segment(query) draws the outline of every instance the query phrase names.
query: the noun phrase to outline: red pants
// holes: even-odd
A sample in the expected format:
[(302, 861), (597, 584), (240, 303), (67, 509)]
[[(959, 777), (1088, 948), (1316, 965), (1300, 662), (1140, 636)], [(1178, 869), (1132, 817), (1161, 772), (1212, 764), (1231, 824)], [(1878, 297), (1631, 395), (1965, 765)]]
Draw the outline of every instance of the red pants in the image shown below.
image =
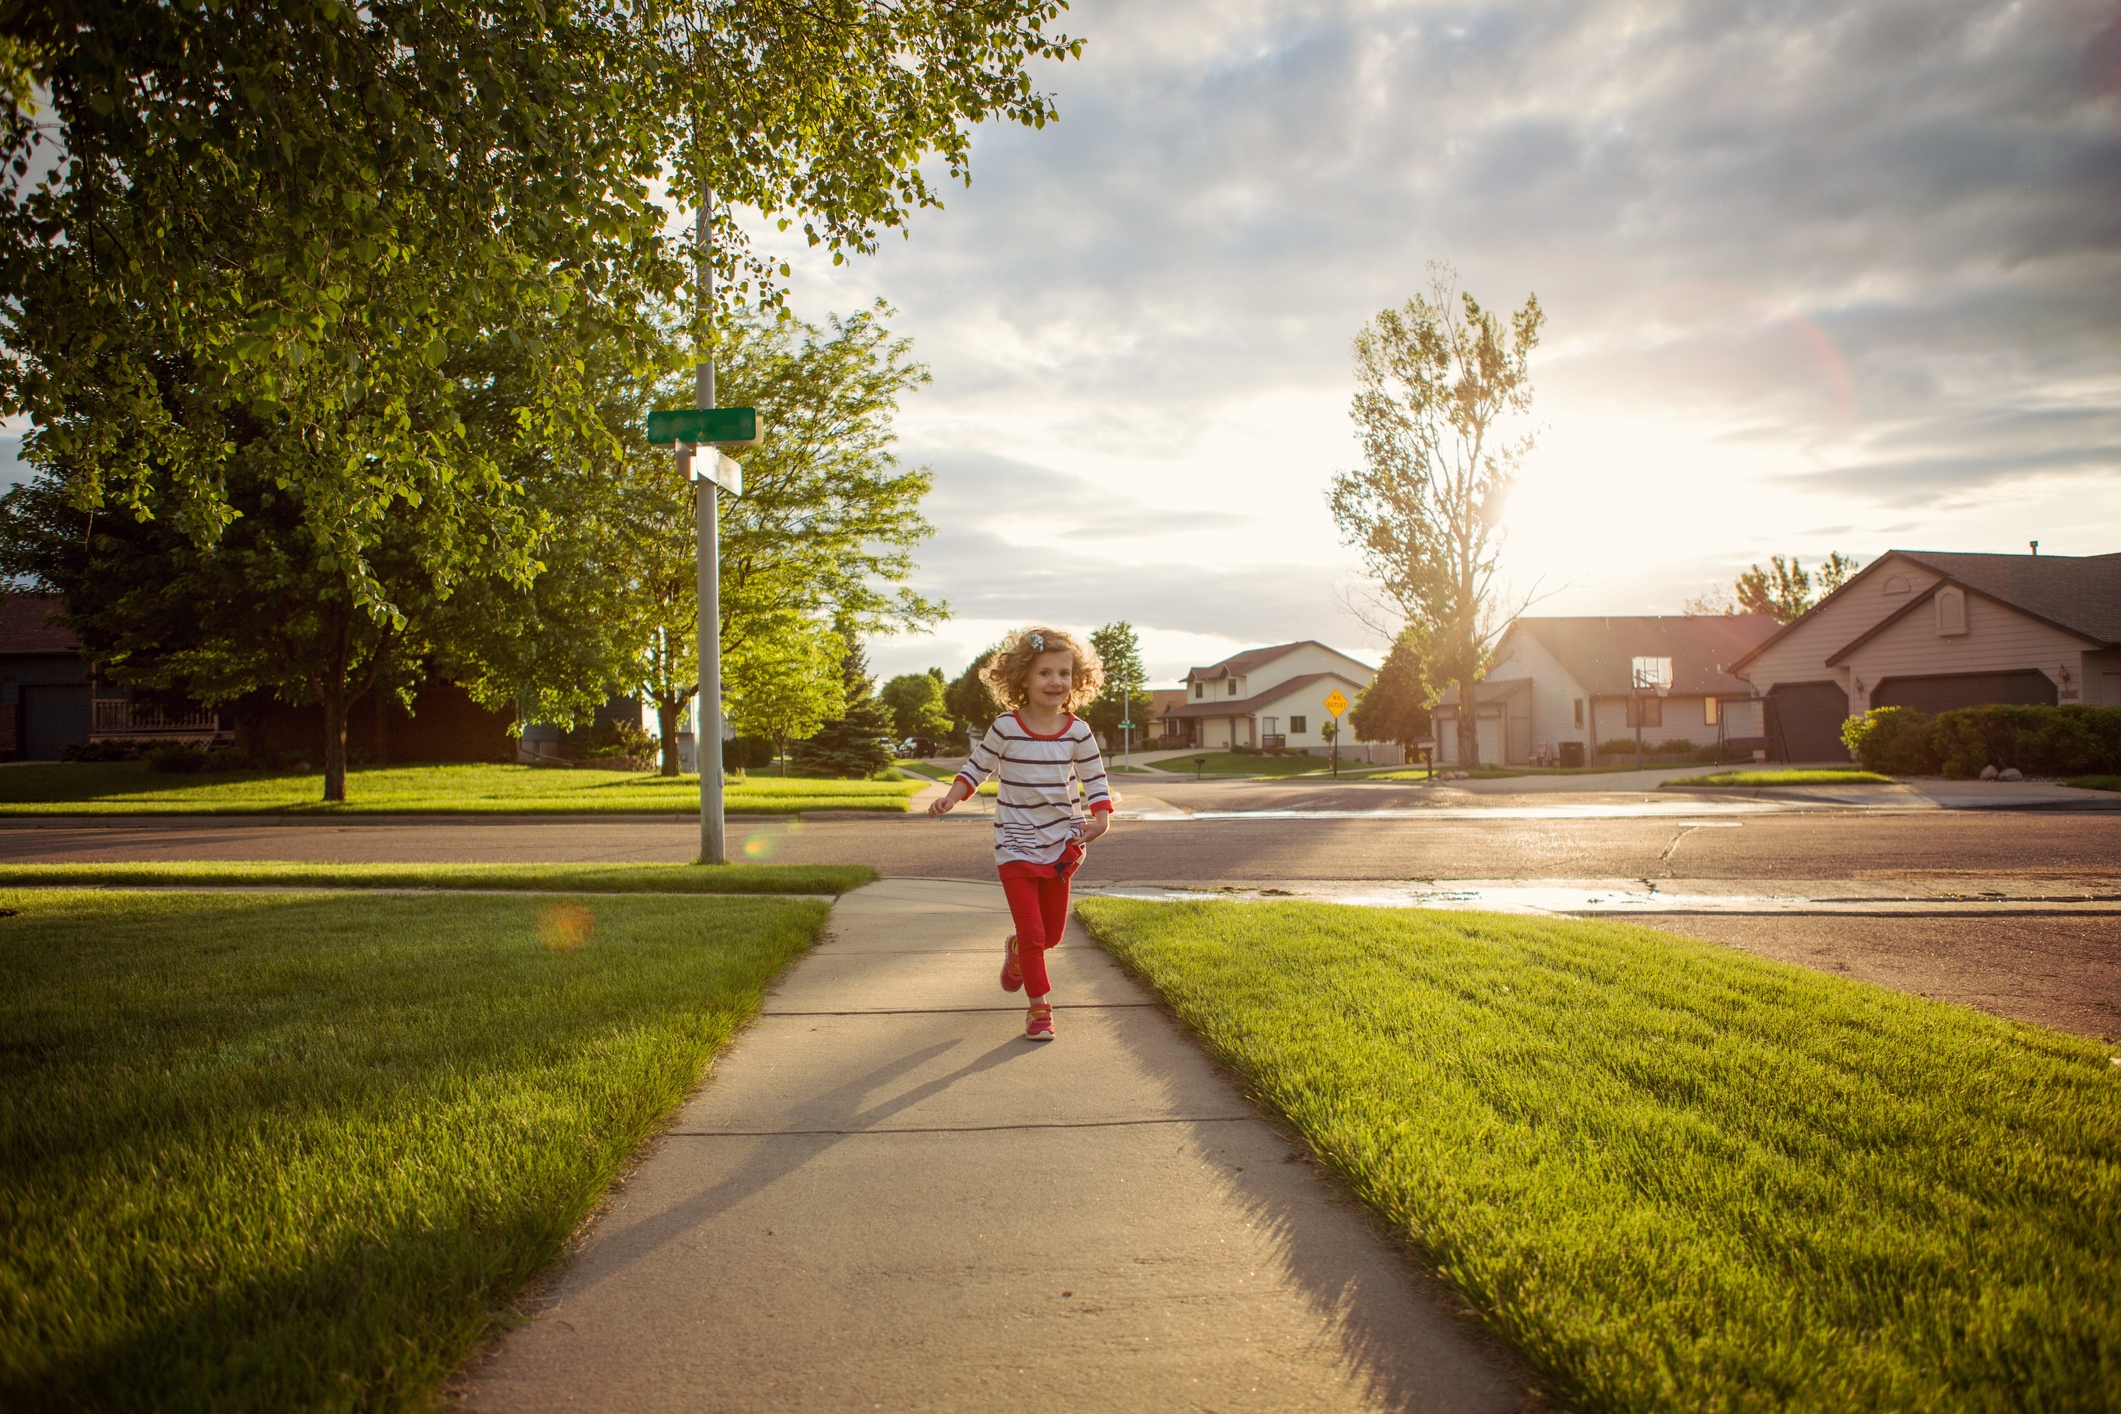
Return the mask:
[(1053, 866), (1012, 861), (1000, 865), (998, 871), (1016, 931), (1018, 965), (1023, 977), (1026, 996), (1035, 998), (1049, 994), (1050, 984), (1043, 951), (1059, 943), (1066, 927), (1070, 904), (1070, 880), (1082, 857), (1080, 845), (1072, 845)]

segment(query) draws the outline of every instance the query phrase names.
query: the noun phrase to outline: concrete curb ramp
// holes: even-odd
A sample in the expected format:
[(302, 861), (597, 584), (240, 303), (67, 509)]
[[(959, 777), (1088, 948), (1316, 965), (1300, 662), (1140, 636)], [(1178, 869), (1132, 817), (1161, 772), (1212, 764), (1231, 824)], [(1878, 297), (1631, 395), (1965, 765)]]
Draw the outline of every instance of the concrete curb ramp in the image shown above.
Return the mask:
[(1059, 1041), (1043, 1046), (1021, 1040), (1022, 1007), (995, 984), (1007, 914), (995, 885), (902, 879), (868, 886), (836, 905), (830, 938), (797, 965), (649, 1157), (615, 1196), (539, 1312), (466, 1380), (472, 1410), (1374, 1410), (1488, 1411), (1521, 1408), (1528, 1380), (1509, 1358), (1465, 1324), (1281, 1134), (1257, 1117), (1193, 1042), (1099, 951), (1075, 936), (1052, 956)]

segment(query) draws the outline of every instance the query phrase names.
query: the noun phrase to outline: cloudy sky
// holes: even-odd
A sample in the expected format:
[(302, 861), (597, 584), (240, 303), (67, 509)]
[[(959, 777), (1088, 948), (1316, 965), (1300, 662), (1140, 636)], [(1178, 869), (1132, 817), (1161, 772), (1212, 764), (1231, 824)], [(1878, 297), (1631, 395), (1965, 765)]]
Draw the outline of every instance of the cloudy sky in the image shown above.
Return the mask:
[(1770, 552), (1874, 556), (1889, 547), (2079, 554), (2121, 550), (2121, 9), (2110, 1), (1639, 4), (1605, 0), (1461, 4), (1076, 0), (1066, 27), (1089, 40), (1083, 60), (1045, 71), (1063, 118), (1045, 130), (982, 129), (970, 187), (852, 266), (800, 265), (793, 294), (806, 315), (888, 298), (935, 379), (903, 409), (902, 452), (937, 473), (920, 585), (951, 600), (958, 616), (935, 635), (874, 642), (879, 670), (958, 669), (1004, 627), (1033, 618), (1086, 626), (1131, 619), (1159, 683), (1243, 646), (1310, 636), (1374, 657), (1378, 642), (1343, 606), (1361, 583), (1323, 498), (1331, 474), (1354, 465), (1349, 344), (1367, 318), (1423, 288), (1428, 261), (1450, 261), (1484, 302), (1512, 307), (1536, 291), (1549, 319), (1534, 366), (1541, 436), (1507, 514), (1509, 575), (1547, 613), (1663, 613)]

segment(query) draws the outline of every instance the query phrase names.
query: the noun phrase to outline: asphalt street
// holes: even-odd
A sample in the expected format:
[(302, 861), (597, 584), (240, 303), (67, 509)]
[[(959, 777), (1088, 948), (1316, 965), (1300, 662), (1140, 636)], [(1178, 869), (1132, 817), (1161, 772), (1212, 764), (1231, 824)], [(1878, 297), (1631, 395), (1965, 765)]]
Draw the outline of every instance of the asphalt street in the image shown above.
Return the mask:
[[(1634, 920), (1777, 958), (2096, 1037), (2121, 1040), (2121, 810), (2029, 793), (2016, 809), (1955, 809), (1898, 788), (1877, 788), (1867, 804), (1666, 792), (1462, 790), (1353, 784), (1160, 783), (1153, 799), (1134, 784), (1120, 820), (1091, 850), (1079, 880), (1085, 888), (1252, 886), (1325, 896), (1356, 886), (1391, 889), (1424, 905), (1524, 907), (1512, 882), (1541, 909), (1597, 913), (1568, 894), (1614, 895)], [(681, 819), (470, 817), (448, 820), (16, 819), (0, 821), (0, 861), (27, 862), (254, 859), (317, 861), (681, 861), (697, 855), (697, 822)], [(871, 864), (887, 876), (991, 880), (991, 830), (976, 805), (938, 822), (920, 815), (731, 819), (731, 854), (757, 862)]]

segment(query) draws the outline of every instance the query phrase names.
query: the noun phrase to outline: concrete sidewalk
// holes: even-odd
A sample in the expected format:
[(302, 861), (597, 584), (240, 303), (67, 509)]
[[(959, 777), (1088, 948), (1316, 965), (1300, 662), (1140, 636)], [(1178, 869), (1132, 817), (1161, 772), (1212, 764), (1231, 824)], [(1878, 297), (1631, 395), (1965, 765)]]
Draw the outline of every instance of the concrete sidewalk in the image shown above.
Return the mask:
[(1527, 1379), (1509, 1357), (1470, 1329), (1280, 1133), (1261, 1120), (1182, 1032), (1096, 948), (1075, 935), (1051, 956), (1059, 1039), (1047, 1046), (1021, 1040), (1022, 1006), (995, 985), (1008, 916), (995, 885), (899, 879), (864, 888), (836, 905), (830, 938), (797, 965), (599, 1221), (537, 1315), (469, 1376), (463, 1392), (471, 1409), (781, 1410), (810, 1409), (1498, 1410), (1520, 1408)]

